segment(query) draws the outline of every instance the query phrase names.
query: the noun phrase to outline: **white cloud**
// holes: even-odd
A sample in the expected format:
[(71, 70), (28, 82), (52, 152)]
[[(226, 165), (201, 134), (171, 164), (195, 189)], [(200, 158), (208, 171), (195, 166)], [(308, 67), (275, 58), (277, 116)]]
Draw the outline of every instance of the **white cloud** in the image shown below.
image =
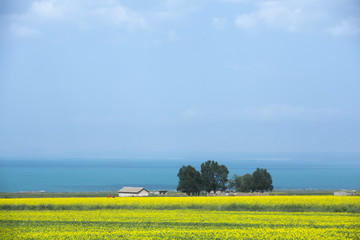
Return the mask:
[(242, 3), (250, 1), (248, 0), (219, 0), (220, 2), (233, 3)]
[(305, 17), (303, 13), (303, 5), (298, 2), (292, 0), (292, 4), (288, 3), (284, 5), (284, 1), (272, 1), (268, 2), (265, 2), (260, 5), (261, 8), (258, 13), (259, 18), (267, 25), (273, 27), (273, 26), (282, 28), (283, 27), (288, 29), (293, 29), (300, 25), (303, 21)]
[[(210, 4), (204, 0), (195, 1), (185, 0), (171, 0), (157, 1), (144, 7), (139, 3), (116, 0), (29, 0), (30, 3), (27, 11), (21, 14), (10, 14), (6, 16), (9, 19), (8, 30), (13, 23), (19, 26), (26, 26), (30, 29), (38, 29), (45, 37), (47, 32), (57, 28), (62, 29), (70, 29), (71, 27), (85, 31), (94, 31), (97, 29), (105, 29), (108, 27), (118, 27), (125, 28), (130, 31), (138, 29), (147, 30), (156, 30), (163, 29), (166, 34), (178, 23), (187, 21), (189, 14), (197, 13), (203, 9), (205, 5)], [(175, 39), (173, 34), (167, 35), (163, 35), (173, 40)], [(62, 24), (66, 28), (58, 28)]]
[(258, 107), (251, 107), (247, 108), (240, 112), (241, 116), (246, 118), (262, 120), (317, 120), (331, 118), (340, 115), (340, 111), (338, 109), (325, 107), (323, 108), (313, 108), (297, 106), (282, 104), (271, 104)]
[(123, 6), (116, 1), (111, 0), (105, 1), (97, 1), (79, 0), (75, 1), (69, 0), (35, 0), (24, 14), (13, 15), (9, 16), (11, 29), (11, 33), (17, 36), (24, 36), (37, 35), (41, 32), (45, 34), (48, 27), (52, 28), (56, 25), (61, 24), (67, 24), (67, 26), (73, 26), (79, 29), (88, 30), (105, 25), (125, 27), (130, 30), (137, 29), (148, 29), (149, 25), (147, 19), (140, 13), (129, 9)]
[(360, 22), (359, 20), (351, 19), (344, 19), (346, 20), (342, 20), (340, 23), (333, 27), (328, 29), (329, 33), (336, 36), (355, 36), (360, 34)]
[(215, 29), (220, 30), (225, 28), (227, 24), (227, 18), (223, 17), (225, 18), (221, 18), (215, 17), (212, 19), (212, 25)]
[(27, 27), (28, 26), (20, 26), (16, 24), (12, 24), (10, 28), (10, 30), (15, 36), (20, 37), (32, 37), (40, 35), (40, 31), (36, 29)]
[(159, 3), (157, 7), (147, 12), (147, 14), (151, 19), (153, 21), (160, 25), (164, 25), (175, 22), (183, 21), (190, 14), (201, 11), (207, 3), (205, 0), (199, 0), (195, 1), (187, 0), (166, 0), (164, 1), (158, 1)]
[(267, 27), (273, 29), (280, 29), (292, 32), (297, 30), (308, 23), (314, 18), (312, 15), (312, 11), (310, 11), (312, 1), (303, 1), (297, 0), (287, 1), (274, 0), (270, 1), (263, 1), (258, 4), (258, 9), (250, 13), (241, 14), (236, 18), (235, 23), (237, 27), (245, 29), (250, 29), (261, 26)]
[(171, 41), (176, 41), (178, 38), (178, 34), (174, 31), (170, 31), (168, 34), (168, 39)]
[(185, 2), (186, 4), (186, 0), (166, 0), (165, 2), (165, 6), (169, 8), (176, 8), (181, 7)]
[(118, 114), (108, 115), (104, 114), (102, 114), (97, 115), (79, 115), (75, 116), (69, 121), (80, 124), (109, 124), (120, 123), (124, 122), (128, 120), (129, 116), (125, 115)]
[(186, 120), (203, 122), (212, 121), (245, 120), (268, 121), (288, 121), (292, 120), (299, 121), (313, 121), (334, 119), (344, 117), (339, 109), (326, 107), (317, 108), (297, 106), (284, 104), (267, 104), (269, 105), (257, 106), (253, 106), (235, 109), (195, 109), (191, 108), (181, 113), (181, 117)]
[(201, 115), (202, 114), (198, 113), (200, 112), (192, 108), (188, 108), (190, 109), (187, 109), (183, 112), (180, 114), (183, 118), (188, 119), (193, 119)]
[(245, 29), (249, 29), (255, 27), (258, 21), (257, 17), (251, 14), (245, 14), (238, 16), (235, 21), (236, 26)]
[(114, 5), (116, 6), (111, 6), (107, 7), (99, 8), (95, 10), (90, 13), (91, 16), (96, 16), (103, 20), (104, 20), (109, 23), (117, 25), (125, 25), (129, 28), (133, 29), (134, 28), (141, 28), (146, 29), (148, 28), (148, 24), (146, 19), (138, 13), (137, 13), (119, 5)]
[(30, 8), (30, 13), (43, 18), (58, 19), (62, 17), (63, 15), (64, 10), (63, 10), (61, 5), (57, 4), (56, 1), (50, 0), (46, 0), (42, 1), (34, 1)]

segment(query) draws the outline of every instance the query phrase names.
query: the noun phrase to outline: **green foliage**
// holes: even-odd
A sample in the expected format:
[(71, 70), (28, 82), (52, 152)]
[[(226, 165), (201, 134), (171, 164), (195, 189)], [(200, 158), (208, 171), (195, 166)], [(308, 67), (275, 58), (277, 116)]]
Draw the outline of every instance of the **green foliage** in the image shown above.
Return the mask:
[(249, 192), (252, 190), (253, 182), (252, 175), (248, 174), (246, 174), (242, 176), (238, 176), (235, 174), (229, 181), (229, 187), (237, 192)]
[(248, 174), (246, 174), (242, 176), (238, 176), (235, 174), (229, 182), (229, 187), (237, 191), (238, 192), (251, 192), (258, 191), (262, 192), (267, 191), (271, 191), (273, 190), (272, 179), (271, 175), (267, 171), (266, 169), (261, 169), (257, 168), (256, 172), (255, 170), (252, 175)]
[(239, 179), (240, 177), (235, 174), (234, 174), (232, 178), (227, 182), (229, 182), (229, 186), (227, 187), (231, 190), (233, 190), (237, 191), (238, 187), (236, 187), (240, 185), (239, 183)]
[(201, 191), (202, 187), (202, 183), (200, 174), (195, 168), (190, 165), (186, 166), (184, 166), (180, 169), (178, 174), (176, 175), (179, 177), (179, 181), (177, 189), (179, 191), (184, 192), (188, 195), (199, 195)]
[(184, 192), (188, 195), (200, 195), (201, 191), (211, 192), (209, 191), (225, 190), (227, 181), (228, 181), (227, 177), (229, 172), (226, 166), (220, 165), (216, 162), (212, 160), (208, 160), (207, 162), (201, 164), (201, 173), (196, 170), (195, 168), (190, 165), (186, 166), (182, 166), (178, 173), (179, 181), (177, 189), (179, 191)]
[[(179, 177), (179, 182), (177, 190), (185, 193), (188, 195), (199, 195), (203, 191), (207, 192), (221, 190), (226, 190), (226, 184), (228, 181), (228, 175), (229, 171), (225, 165), (219, 165), (215, 160), (209, 160), (201, 164), (201, 174), (193, 167), (189, 165), (181, 168), (177, 176)], [(261, 168), (257, 168), (252, 174), (253, 175), (247, 174), (240, 176), (234, 175), (232, 179), (229, 182), (229, 187), (236, 190), (238, 192), (273, 191), (272, 178), (269, 172), (265, 169)]]
[(272, 179), (271, 175), (267, 171), (266, 169), (260, 168), (262, 169), (258, 168), (253, 172), (252, 177), (252, 188), (251, 186), (252, 191), (258, 191), (262, 192), (267, 191), (271, 191), (273, 190)]
[(250, 192), (252, 188), (253, 183), (253, 179), (251, 175), (249, 174), (245, 174), (242, 178), (242, 182), (241, 191), (244, 192)]
[(209, 160), (206, 162), (201, 164), (201, 176), (203, 185), (203, 189), (207, 192), (213, 191), (215, 192), (218, 190), (225, 190), (228, 179), (227, 179), (229, 171), (225, 165), (220, 165), (216, 162), (213, 160)]

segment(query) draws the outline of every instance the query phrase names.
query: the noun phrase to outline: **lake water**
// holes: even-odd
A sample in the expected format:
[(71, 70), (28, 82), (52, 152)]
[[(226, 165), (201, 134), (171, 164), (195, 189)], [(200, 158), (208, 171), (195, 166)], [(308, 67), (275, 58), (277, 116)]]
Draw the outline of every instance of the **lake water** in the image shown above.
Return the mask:
[(201, 163), (211, 159), (227, 166), (230, 172), (229, 179), (234, 174), (241, 175), (252, 172), (258, 167), (267, 169), (272, 174), (274, 189), (360, 189), (360, 153), (260, 153), (249, 153), (245, 154), (219, 154), (214, 158), (189, 157), (169, 158), (138, 158), (100, 159), (28, 159), (24, 160), (18, 159), (0, 159), (0, 192), (38, 191), (43, 190), (50, 192), (75, 192), (98, 191), (115, 191), (124, 186), (140, 186), (152, 190), (175, 190), (178, 182), (177, 174), (181, 165), (191, 165), (200, 170)]

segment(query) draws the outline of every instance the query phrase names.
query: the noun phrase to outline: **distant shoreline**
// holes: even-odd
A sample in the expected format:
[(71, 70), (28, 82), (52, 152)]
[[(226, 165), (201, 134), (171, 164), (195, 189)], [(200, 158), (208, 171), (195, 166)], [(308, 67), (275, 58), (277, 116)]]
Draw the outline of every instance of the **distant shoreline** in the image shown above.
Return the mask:
[[(105, 197), (111, 195), (118, 196), (117, 191), (105, 191), (83, 192), (56, 192), (34, 191), (29, 192), (0, 192), (0, 198), (56, 198), (79, 197)], [(277, 196), (282, 195), (286, 196), (297, 195), (333, 195), (334, 192), (344, 190), (342, 189), (315, 190), (299, 190), (293, 189), (295, 190), (276, 190), (268, 193), (271, 196)], [(187, 195), (180, 192), (169, 191), (167, 196), (171, 197), (182, 196)], [(355, 189), (357, 194), (360, 195), (360, 189)], [(156, 197), (158, 195), (151, 194), (152, 197)]]

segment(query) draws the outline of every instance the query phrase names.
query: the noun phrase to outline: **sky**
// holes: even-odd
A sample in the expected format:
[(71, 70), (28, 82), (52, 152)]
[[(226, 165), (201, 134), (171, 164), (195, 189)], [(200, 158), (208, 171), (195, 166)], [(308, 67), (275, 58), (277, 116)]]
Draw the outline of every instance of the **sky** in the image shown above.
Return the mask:
[(297, 152), (360, 152), (360, 4), (358, 0), (155, 0), (16, 0), (0, 0), (0, 157), (83, 156), (103, 156), (114, 157), (129, 154), (165, 154), (172, 155), (186, 153)]

